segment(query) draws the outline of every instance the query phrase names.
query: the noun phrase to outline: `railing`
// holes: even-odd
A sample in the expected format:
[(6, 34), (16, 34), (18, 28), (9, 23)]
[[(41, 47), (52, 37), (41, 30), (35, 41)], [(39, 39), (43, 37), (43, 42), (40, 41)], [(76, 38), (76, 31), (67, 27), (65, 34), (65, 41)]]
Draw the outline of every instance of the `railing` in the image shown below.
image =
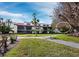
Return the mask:
[(0, 44), (0, 53), (2, 53), (1, 49), (3, 45), (3, 41), (1, 39)]
[(8, 52), (7, 51), (7, 37), (6, 39), (2, 38), (4, 39), (0, 41), (0, 55), (4, 56), (4, 53)]
[(12, 44), (14, 40), (12, 41), (11, 39), (13, 38), (8, 39), (9, 35), (2, 35), (2, 40), (0, 40), (0, 56), (4, 56), (4, 55), (9, 49), (8, 50), (9, 45), (11, 45)]

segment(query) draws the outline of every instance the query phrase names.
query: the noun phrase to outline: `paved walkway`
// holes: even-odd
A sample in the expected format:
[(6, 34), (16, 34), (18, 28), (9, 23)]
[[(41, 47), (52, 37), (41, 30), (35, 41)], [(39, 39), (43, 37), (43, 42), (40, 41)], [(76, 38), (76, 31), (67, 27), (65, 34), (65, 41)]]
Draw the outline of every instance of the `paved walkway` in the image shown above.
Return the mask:
[(47, 40), (51, 41), (61, 44), (65, 44), (63, 45), (69, 46), (75, 48), (79, 48), (79, 43), (71, 42), (60, 40), (56, 39), (52, 39), (52, 41), (51, 39), (47, 39)]
[(37, 38), (46, 39), (50, 41), (57, 42), (55, 43), (63, 44), (67, 46), (69, 46), (75, 48), (79, 48), (79, 43), (71, 42), (66, 41), (62, 40), (54, 39), (49, 36), (44, 36), (46, 37), (18, 37), (18, 39), (27, 38)]
[(29, 38), (35, 38), (46, 39), (50, 37), (51, 36), (44, 36), (40, 37), (18, 37), (18, 39)]

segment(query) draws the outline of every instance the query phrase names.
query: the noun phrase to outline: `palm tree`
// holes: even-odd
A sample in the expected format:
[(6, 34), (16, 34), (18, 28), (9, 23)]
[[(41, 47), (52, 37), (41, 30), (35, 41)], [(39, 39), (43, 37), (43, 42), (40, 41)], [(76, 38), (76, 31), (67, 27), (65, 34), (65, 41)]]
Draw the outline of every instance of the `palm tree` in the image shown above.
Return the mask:
[(0, 22), (3, 22), (3, 18), (0, 18)]
[(34, 25), (35, 29), (36, 30), (34, 30), (37, 37), (37, 24), (39, 23), (39, 19), (36, 18), (36, 13), (33, 13), (33, 20), (30, 22)]
[(12, 22), (10, 19), (6, 19), (8, 20), (6, 21), (8, 24), (8, 26), (10, 26)]

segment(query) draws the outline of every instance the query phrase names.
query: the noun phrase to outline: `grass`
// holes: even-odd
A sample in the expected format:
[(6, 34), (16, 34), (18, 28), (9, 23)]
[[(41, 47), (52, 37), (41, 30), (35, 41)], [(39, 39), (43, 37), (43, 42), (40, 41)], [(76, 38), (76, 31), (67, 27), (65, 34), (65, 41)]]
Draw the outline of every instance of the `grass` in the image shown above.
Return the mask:
[(47, 56), (45, 57), (52, 56), (50, 57), (56, 56), (56, 57), (58, 56), (61, 57), (59, 56), (64, 57), (68, 56), (66, 57), (71, 56), (79, 56), (79, 49), (72, 48), (67, 46), (65, 46), (61, 44), (56, 43), (54, 42), (48, 41), (45, 39), (22, 39), (15, 48), (14, 48), (5, 54), (6, 57), (39, 57), (37, 56), (42, 57), (43, 57)]
[[(32, 37), (30, 36), (36, 37), (36, 34), (15, 34), (18, 36), (25, 36)], [(52, 36), (54, 34), (37, 34), (37, 36)]]
[[(37, 34), (37, 36), (50, 36), (56, 39), (64, 40), (67, 41), (78, 42), (79, 44), (79, 37), (71, 36), (64, 34)], [(17, 36), (26, 36), (30, 37), (33, 36), (31, 37), (36, 37), (36, 34), (17, 34)]]
[(79, 43), (79, 37), (71, 36), (64, 34), (58, 34), (60, 35), (53, 36), (53, 38), (62, 40), (75, 42)]

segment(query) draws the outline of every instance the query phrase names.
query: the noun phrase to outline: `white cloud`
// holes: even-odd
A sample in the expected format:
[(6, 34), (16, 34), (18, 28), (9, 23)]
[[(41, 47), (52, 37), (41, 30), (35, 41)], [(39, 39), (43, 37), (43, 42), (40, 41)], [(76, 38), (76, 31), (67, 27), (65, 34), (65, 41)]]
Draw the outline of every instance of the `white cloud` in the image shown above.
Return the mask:
[[(38, 10), (38, 11), (42, 12), (42, 14), (44, 14), (48, 16), (49, 15), (53, 15), (53, 11), (54, 9), (57, 5), (57, 3), (53, 2), (55, 3), (51, 2), (48, 2), (50, 3), (46, 2), (44, 3), (33, 3), (37, 6)], [(37, 10), (36, 8), (33, 9)]]
[(17, 19), (11, 19), (12, 21), (18, 23), (19, 22), (20, 23), (25, 22), (23, 20), (19, 19), (15, 18)]
[[(35, 3), (36, 5), (34, 8), (31, 8), (37, 11), (40, 12), (38, 15), (38, 16), (42, 17), (41, 19), (41, 21), (40, 21), (41, 23), (45, 23), (46, 22), (46, 23), (51, 23), (51, 21), (50, 18), (48, 16), (51, 14), (54, 14), (52, 12), (54, 7), (53, 7), (54, 6), (54, 3)], [(22, 13), (13, 13), (13, 12), (8, 12), (8, 11), (0, 11), (0, 17), (2, 15), (2, 16), (7, 16), (9, 17), (12, 18), (13, 21), (15, 21), (15, 22), (22, 22), (22, 21), (31, 21), (31, 19), (32, 18), (31, 15), (27, 12), (27, 14), (22, 14)], [(11, 5), (11, 6), (7, 7), (4, 8), (4, 10), (7, 8), (12, 8), (12, 7), (15, 7), (16, 3), (14, 5)], [(45, 17), (45, 19), (43, 17)], [(42, 16), (44, 16), (42, 17)], [(36, 8), (35, 7), (36, 7)], [(48, 17), (48, 18), (47, 17)], [(47, 21), (48, 20), (48, 21)]]
[(12, 13), (7, 11), (0, 11), (0, 15), (4, 16), (8, 16), (17, 17), (23, 17), (23, 14), (16, 13)]
[(27, 20), (31, 17), (30, 16), (27, 12), (27, 14), (18, 13), (14, 13), (6, 11), (0, 11), (0, 16), (4, 18), (5, 19), (9, 18), (10, 19), (14, 22), (20, 22), (29, 21)]

